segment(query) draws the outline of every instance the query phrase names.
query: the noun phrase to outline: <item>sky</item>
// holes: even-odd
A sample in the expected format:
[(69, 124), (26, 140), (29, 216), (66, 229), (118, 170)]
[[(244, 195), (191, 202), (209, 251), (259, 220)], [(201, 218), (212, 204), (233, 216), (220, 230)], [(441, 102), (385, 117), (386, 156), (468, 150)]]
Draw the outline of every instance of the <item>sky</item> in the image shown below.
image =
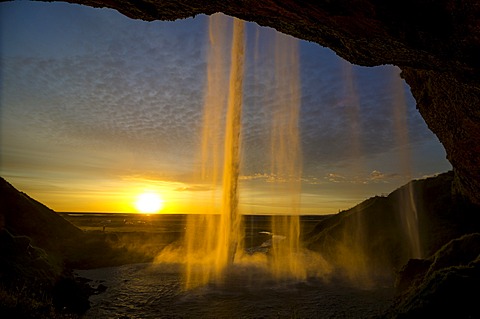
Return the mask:
[[(57, 211), (64, 212), (135, 212), (134, 201), (139, 194), (149, 190), (160, 193), (164, 201), (163, 213), (203, 213), (210, 204), (213, 186), (198, 182), (195, 178), (199, 163), (199, 148), (208, 54), (208, 17), (204, 15), (172, 22), (148, 22), (130, 19), (113, 10), (62, 3), (20, 2), (0, 3), (0, 89), (0, 175), (20, 190)], [(394, 66), (364, 67), (352, 65), (327, 48), (304, 41), (298, 41), (301, 96), (299, 123), (302, 154), (301, 214), (331, 214), (349, 208), (369, 197), (387, 194), (413, 178), (431, 176), (451, 169), (442, 146), (420, 116), (408, 87), (399, 76), (400, 70)], [(240, 212), (247, 214), (288, 213), (288, 209), (279, 207), (268, 165), (268, 109), (275, 107), (271, 43), (276, 31), (246, 23), (246, 54), (243, 104), (242, 161), (240, 175)]]

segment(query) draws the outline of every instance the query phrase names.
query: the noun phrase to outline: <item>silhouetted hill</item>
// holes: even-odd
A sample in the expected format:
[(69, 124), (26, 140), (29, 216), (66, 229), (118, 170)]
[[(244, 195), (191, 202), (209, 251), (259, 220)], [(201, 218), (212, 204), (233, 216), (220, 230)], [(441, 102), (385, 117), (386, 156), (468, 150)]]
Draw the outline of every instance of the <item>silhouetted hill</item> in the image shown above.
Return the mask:
[(348, 210), (343, 211), (320, 222), (310, 233), (305, 236), (306, 244), (308, 248), (319, 252), (348, 276), (360, 279), (366, 277), (380, 277), (392, 275), (402, 267), (408, 260), (414, 256), (412, 247), (409, 245), (408, 222), (404, 216), (415, 211), (418, 218), (419, 239), (422, 256), (428, 257), (433, 254), (444, 245), (453, 239), (468, 233), (478, 232), (480, 228), (480, 216), (478, 207), (468, 203), (463, 199), (452, 195), (453, 172), (448, 172), (434, 177), (412, 181), (385, 197), (373, 197)]
[(65, 267), (65, 253), (83, 245), (84, 233), (50, 209), (25, 194), (20, 192), (2, 178), (0, 178), (0, 312), (4, 318), (63, 318), (61, 312), (66, 313), (65, 318), (73, 318), (72, 313), (83, 313), (89, 306), (88, 298), (89, 292), (88, 286), (76, 282), (70, 270)]
[(49, 252), (54, 253), (62, 252), (68, 247), (82, 239), (83, 232), (52, 210), (39, 202), (33, 199), (26, 194), (18, 191), (4, 179), (0, 177), (0, 227), (5, 229), (15, 236), (28, 236), (32, 241), (33, 245), (44, 249)]
[(20, 236), (27, 237), (32, 246), (45, 250), (47, 254), (57, 262), (75, 268), (93, 268), (119, 265), (129, 263), (150, 261), (153, 257), (145, 256), (142, 252), (130, 251), (124, 248), (112, 247), (110, 239), (111, 235), (100, 232), (85, 233), (51, 209), (16, 189), (1, 177), (0, 180), (0, 229), (8, 230), (8, 233), (16, 237)]
[(89, 286), (73, 277), (71, 268), (90, 268), (119, 265), (127, 263), (150, 261), (143, 254), (115, 248), (110, 245), (106, 234), (100, 233), (89, 234), (82, 231), (49, 208), (16, 189), (2, 178), (0, 178), (0, 314), (6, 318), (74, 318), (73, 313), (83, 313), (89, 306), (88, 297), (92, 292)]

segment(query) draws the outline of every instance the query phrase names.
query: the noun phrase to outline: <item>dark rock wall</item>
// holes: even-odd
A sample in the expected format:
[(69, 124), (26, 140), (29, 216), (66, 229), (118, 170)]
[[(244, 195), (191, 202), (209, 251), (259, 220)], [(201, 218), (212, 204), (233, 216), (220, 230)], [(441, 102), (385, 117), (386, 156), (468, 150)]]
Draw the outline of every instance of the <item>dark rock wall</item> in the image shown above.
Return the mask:
[[(416, 214), (418, 219), (418, 226), (421, 255), (425, 257), (433, 256), (439, 249), (450, 241), (467, 234), (480, 232), (480, 217), (478, 213), (478, 207), (450, 194), (454, 177), (452, 171), (430, 178), (412, 181), (389, 194), (387, 197), (373, 197), (350, 209), (331, 216), (318, 223), (312, 231), (305, 235), (304, 241), (309, 249), (320, 252), (324, 258), (338, 269), (344, 269), (357, 276), (362, 274), (362, 270), (367, 275), (387, 278), (395, 270), (399, 269), (406, 264), (413, 254), (406, 231), (406, 221), (403, 217), (407, 214)], [(416, 273), (422, 264), (411, 263), (412, 273)], [(464, 250), (458, 250), (459, 255), (468, 255)], [(478, 255), (478, 248), (473, 251), (474, 257)]]
[(417, 103), (417, 107), (426, 121), (428, 126), (437, 136), (447, 150), (447, 158), (454, 167), (455, 175), (454, 191), (459, 194), (469, 194), (479, 204), (480, 197), (480, 87), (460, 82), (458, 78), (447, 73), (440, 74), (436, 71), (426, 70), (413, 70), (409, 68), (405, 68), (402, 75), (411, 86), (417, 88), (412, 91)]
[(210, 14), (220, 12), (274, 28), (281, 32), (331, 48), (338, 54), (352, 63), (368, 66), (391, 64), (399, 66), (417, 101), (418, 109), (429, 127), (438, 137), (445, 148), (456, 173), (456, 190), (480, 205), (480, 168), (479, 161), (480, 113), (478, 105), (480, 96), (480, 2), (475, 0), (329, 0), (311, 2), (300, 0), (266, 0), (262, 1), (244, 0), (227, 1), (220, 0), (69, 0), (67, 1), (97, 7), (107, 7), (115, 9), (131, 18), (147, 20), (172, 20), (190, 17), (201, 13)]

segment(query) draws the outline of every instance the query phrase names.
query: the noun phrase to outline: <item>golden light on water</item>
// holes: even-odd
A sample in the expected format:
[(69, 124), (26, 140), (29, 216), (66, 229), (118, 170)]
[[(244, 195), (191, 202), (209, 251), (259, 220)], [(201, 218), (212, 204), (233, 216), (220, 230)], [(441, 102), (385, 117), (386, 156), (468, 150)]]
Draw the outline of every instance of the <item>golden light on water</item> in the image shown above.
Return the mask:
[(146, 192), (139, 195), (135, 203), (135, 206), (138, 211), (139, 212), (144, 214), (157, 213), (161, 211), (163, 209), (164, 205), (164, 201), (158, 193), (152, 192)]

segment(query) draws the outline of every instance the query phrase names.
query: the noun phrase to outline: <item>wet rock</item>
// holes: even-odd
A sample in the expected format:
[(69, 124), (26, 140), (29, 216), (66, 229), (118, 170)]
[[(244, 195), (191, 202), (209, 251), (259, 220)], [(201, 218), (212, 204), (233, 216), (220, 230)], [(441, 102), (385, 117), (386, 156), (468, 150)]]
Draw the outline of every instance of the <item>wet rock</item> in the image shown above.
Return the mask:
[(423, 280), (431, 265), (433, 261), (422, 259), (410, 259), (404, 267), (400, 270), (395, 283), (395, 286), (397, 294), (401, 294), (405, 292), (416, 283), (423, 281)]
[(94, 294), (100, 294), (106, 291), (108, 287), (102, 284), (99, 284), (95, 290)]
[(457, 239), (452, 240), (431, 257), (425, 260), (410, 261), (399, 276), (399, 295), (394, 305), (389, 311), (387, 318), (421, 318), (428, 317), (451, 318), (480, 318), (480, 309), (478, 305), (478, 296), (475, 292), (480, 284), (480, 234), (475, 233), (465, 235)]
[(480, 257), (480, 233), (474, 233), (472, 234), (468, 234), (453, 240), (444, 246), (431, 258), (432, 264), (428, 271), (427, 276), (439, 270), (450, 267), (457, 266), (466, 266), (473, 262)]
[(53, 303), (56, 309), (61, 311), (65, 311), (69, 313), (74, 313), (81, 314), (90, 308), (90, 303), (88, 299), (91, 294), (90, 287), (77, 281), (72, 277), (67, 277), (61, 279), (57, 282), (53, 288), (52, 295), (53, 299)]

